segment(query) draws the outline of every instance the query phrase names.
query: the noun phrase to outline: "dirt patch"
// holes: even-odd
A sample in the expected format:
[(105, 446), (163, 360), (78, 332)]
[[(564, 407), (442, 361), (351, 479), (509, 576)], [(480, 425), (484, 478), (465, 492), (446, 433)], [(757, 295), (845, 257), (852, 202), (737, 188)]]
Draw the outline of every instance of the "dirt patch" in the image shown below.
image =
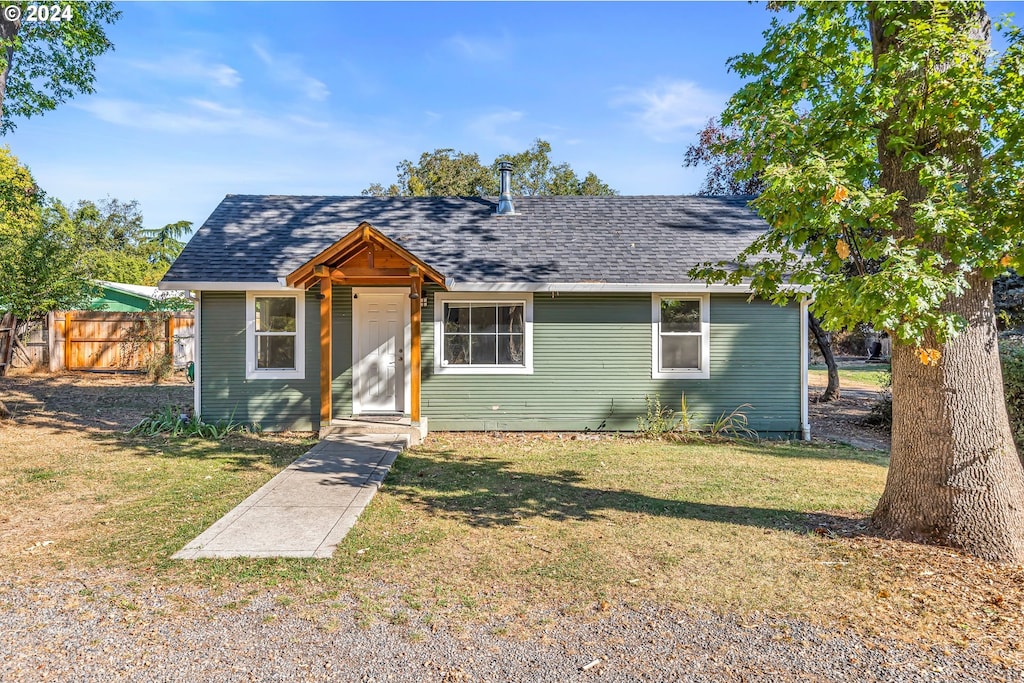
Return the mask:
[(179, 373), (157, 385), (148, 381), (144, 375), (125, 373), (68, 372), (55, 375), (15, 374), (0, 378), (0, 402), (4, 403), (12, 415), (8, 420), (0, 421), (0, 429), (18, 424), (27, 424), (64, 429), (71, 428), (122, 431), (131, 427), (145, 414), (169, 404), (187, 408), (193, 405), (193, 387)]
[(889, 452), (891, 448), (890, 429), (866, 424), (873, 405), (879, 401), (882, 392), (876, 387), (866, 383), (850, 382), (840, 383), (841, 398), (825, 403), (818, 401), (826, 386), (825, 377), (813, 374), (809, 378), (809, 404), (808, 408), (812, 439), (818, 441), (845, 443), (863, 449)]

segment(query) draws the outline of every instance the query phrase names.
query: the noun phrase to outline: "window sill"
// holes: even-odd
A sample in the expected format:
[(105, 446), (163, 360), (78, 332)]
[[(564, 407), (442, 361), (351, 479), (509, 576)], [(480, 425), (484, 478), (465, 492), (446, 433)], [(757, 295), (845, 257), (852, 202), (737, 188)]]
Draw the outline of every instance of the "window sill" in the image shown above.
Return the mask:
[(436, 374), (471, 375), (529, 375), (533, 374), (533, 368), (522, 366), (455, 366), (450, 365), (446, 366), (435, 366), (434, 370)]
[(305, 379), (305, 373), (301, 370), (294, 370), (277, 369), (273, 370), (250, 370), (246, 372), (246, 380), (269, 380), (292, 379)]
[(710, 379), (710, 374), (708, 370), (679, 370), (675, 371), (652, 371), (652, 379), (688, 379), (692, 380), (703, 379)]

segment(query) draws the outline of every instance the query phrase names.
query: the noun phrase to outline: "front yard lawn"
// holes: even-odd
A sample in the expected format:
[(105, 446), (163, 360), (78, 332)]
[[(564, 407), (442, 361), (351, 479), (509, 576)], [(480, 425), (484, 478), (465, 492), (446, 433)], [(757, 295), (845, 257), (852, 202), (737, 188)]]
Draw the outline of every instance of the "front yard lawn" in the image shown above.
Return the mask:
[(419, 628), (482, 619), (503, 621), (509, 632), (569, 613), (583, 618), (629, 604), (654, 604), (743, 615), (762, 611), (889, 637), (947, 645), (977, 643), (987, 652), (1017, 660), (1024, 633), (1024, 574), (1020, 567), (991, 566), (945, 549), (882, 539), (872, 535), (867, 518), (885, 483), (887, 456), (843, 447), (796, 443), (668, 443), (609, 436), (532, 434), (433, 434), (423, 445), (401, 455), (376, 498), (330, 560), (262, 559), (171, 561), (169, 556), (313, 444), (308, 435), (235, 435), (221, 442), (127, 437), (118, 429), (78, 424), (73, 411), (55, 412), (44, 409), (22, 411), (18, 422), (0, 427), (0, 572), (42, 579), (64, 572), (97, 571), (161, 585), (190, 585), (258, 593), (268, 591), (323, 618), (330, 610), (355, 607), (366, 621), (385, 619)]

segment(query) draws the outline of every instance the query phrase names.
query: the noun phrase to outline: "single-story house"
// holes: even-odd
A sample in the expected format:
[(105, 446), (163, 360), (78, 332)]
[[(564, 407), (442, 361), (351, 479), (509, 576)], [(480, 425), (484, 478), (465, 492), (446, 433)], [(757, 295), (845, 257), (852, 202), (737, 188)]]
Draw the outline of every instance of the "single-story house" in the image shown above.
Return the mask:
[(709, 421), (744, 404), (750, 427), (765, 436), (808, 438), (805, 301), (781, 307), (750, 296), (747, 286), (705, 285), (686, 276), (694, 264), (733, 257), (768, 227), (741, 199), (690, 196), (508, 197), (501, 198), (274, 196), (227, 195), (191, 240), (161, 282), (161, 287), (196, 291), (195, 410), (205, 418), (257, 422), (265, 429), (329, 430), (333, 423), (372, 415), (435, 430), (635, 430), (648, 395), (677, 410), (684, 392), (688, 407)]

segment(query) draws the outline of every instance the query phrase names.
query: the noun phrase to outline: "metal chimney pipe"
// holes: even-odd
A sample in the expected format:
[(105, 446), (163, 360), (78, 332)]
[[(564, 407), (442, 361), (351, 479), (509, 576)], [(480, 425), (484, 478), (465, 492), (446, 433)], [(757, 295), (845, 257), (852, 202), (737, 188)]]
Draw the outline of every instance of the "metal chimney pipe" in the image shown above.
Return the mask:
[(504, 161), (499, 163), (498, 167), (500, 175), (500, 191), (497, 208), (494, 215), (514, 215), (515, 211), (511, 196), (511, 174), (513, 167), (512, 162)]

